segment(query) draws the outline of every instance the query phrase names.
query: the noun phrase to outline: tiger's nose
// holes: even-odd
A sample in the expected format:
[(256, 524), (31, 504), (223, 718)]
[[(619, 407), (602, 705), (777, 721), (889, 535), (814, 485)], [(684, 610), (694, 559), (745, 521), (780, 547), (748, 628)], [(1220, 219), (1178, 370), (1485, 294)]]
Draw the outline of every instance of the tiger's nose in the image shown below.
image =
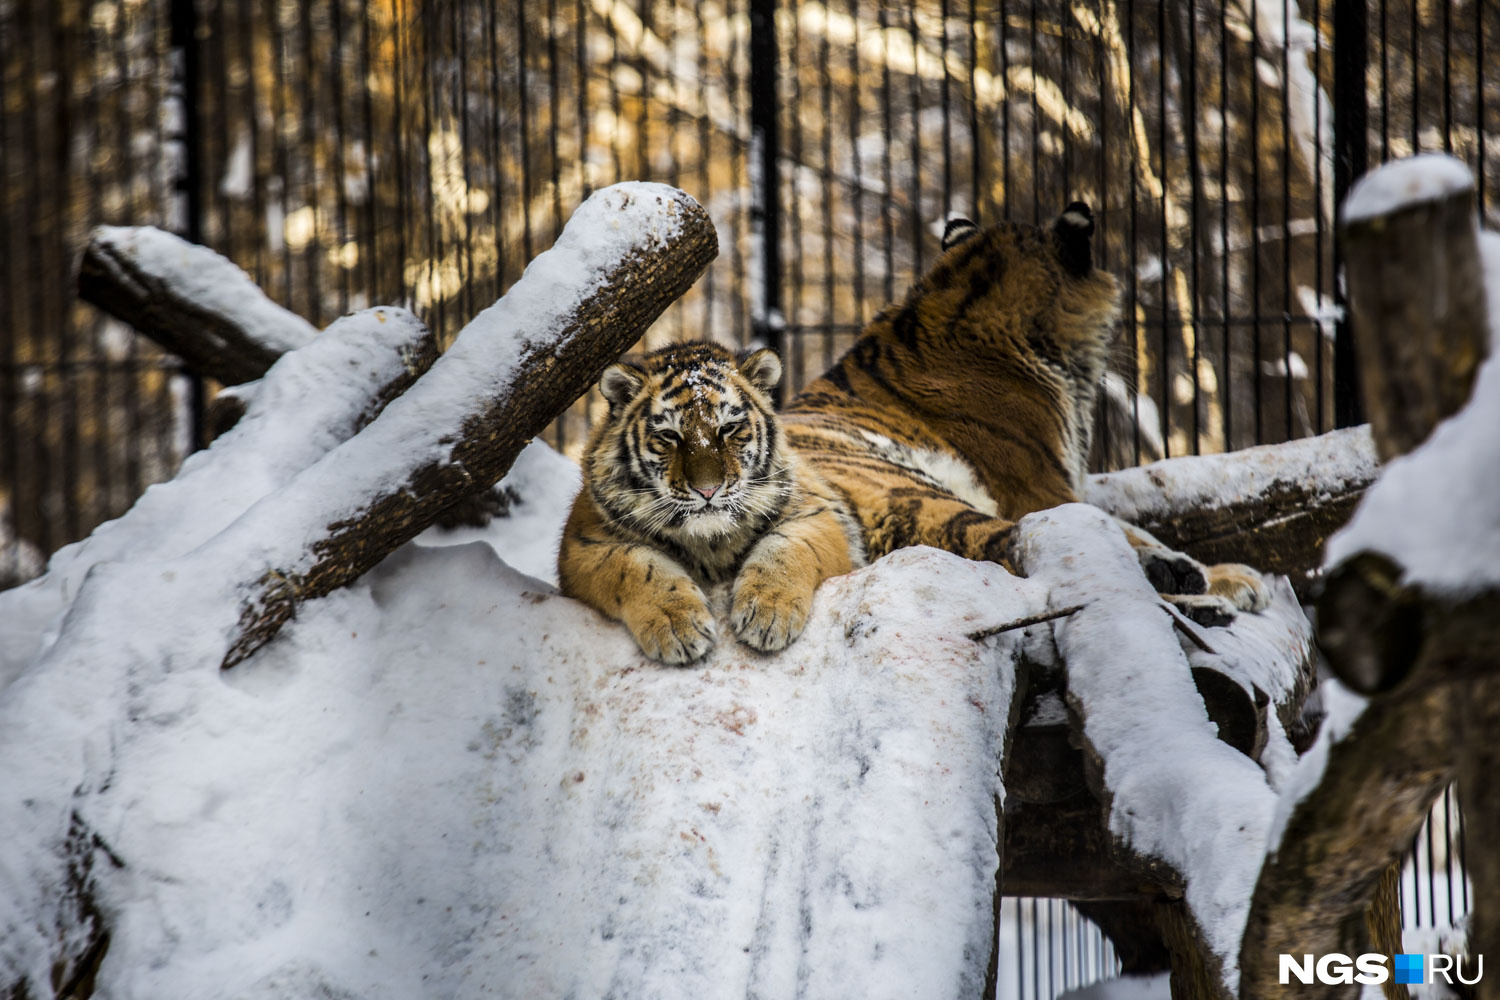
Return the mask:
[(706, 500), (712, 499), (722, 486), (722, 482), (708, 487), (694, 486), (694, 489)]

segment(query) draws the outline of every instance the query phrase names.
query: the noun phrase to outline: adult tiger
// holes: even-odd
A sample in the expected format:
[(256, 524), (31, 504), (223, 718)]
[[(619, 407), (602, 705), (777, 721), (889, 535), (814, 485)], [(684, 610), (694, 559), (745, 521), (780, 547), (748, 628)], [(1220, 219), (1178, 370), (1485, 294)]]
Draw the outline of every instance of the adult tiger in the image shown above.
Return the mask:
[[(1075, 202), (1045, 228), (1008, 222), (982, 229), (968, 220), (954, 219), (945, 227), (940, 258), (899, 304), (881, 311), (842, 359), (794, 398), (782, 414), (789, 441), (843, 497), (859, 521), (867, 553), (872, 560), (902, 546), (928, 544), (974, 559), (1007, 563), (1007, 544), (1013, 522), (1028, 513), (1079, 499), (1089, 449), (1095, 399), (1119, 315), (1119, 290), (1113, 276), (1093, 266), (1091, 248), (1094, 220), (1087, 204)], [(1161, 545), (1147, 533), (1127, 525), (1126, 530), (1157, 590), (1172, 594), (1209, 594), (1208, 599), (1177, 601), (1202, 622), (1217, 623), (1234, 610), (1261, 610), (1270, 599), (1258, 573), (1235, 563), (1206, 567)]]
[(715, 624), (703, 588), (732, 579), (729, 621), (738, 638), (765, 652), (782, 649), (803, 631), (814, 591), (823, 580), (864, 564), (859, 529), (838, 495), (788, 448), (769, 396), (782, 375), (781, 361), (773, 351), (761, 350), (738, 357), (716, 344), (680, 343), (604, 370), (599, 386), (610, 410), (595, 430), (583, 458), (583, 486), (565, 526), (559, 557), (561, 591), (626, 624), (645, 654), (668, 663), (687, 663), (704, 655), (716, 642)]

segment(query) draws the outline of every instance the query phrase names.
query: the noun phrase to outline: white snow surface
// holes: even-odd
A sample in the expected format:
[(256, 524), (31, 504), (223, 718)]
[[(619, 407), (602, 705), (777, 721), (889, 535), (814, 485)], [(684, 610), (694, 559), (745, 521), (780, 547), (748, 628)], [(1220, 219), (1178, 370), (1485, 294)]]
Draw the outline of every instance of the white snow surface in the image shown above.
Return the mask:
[[(44, 977), (48, 926), (35, 927), (41, 893), (58, 891), (61, 863), (37, 849), (39, 826), (81, 816), (123, 866), (96, 862), (97, 900), (115, 930), (98, 985), (108, 997), (452, 997), (975, 996), (989, 956), (1000, 751), (1021, 632), (975, 644), (964, 634), (1037, 612), (1046, 600), (1040, 586), (936, 550), (908, 549), (820, 589), (805, 637), (775, 659), (727, 643), (702, 667), (668, 670), (643, 659), (624, 630), (505, 565), (485, 543), (437, 548), (409, 545), (353, 586), (310, 605), (280, 639), (226, 675), (216, 669), (221, 648), (185, 621), (142, 635), (137, 616), (165, 603), (191, 615), (211, 602), (184, 600), (203, 588), (176, 571), (95, 571), (63, 639), (0, 699), (0, 927), (0, 968)], [(498, 519), (490, 543), (503, 546), (507, 519)]]
[(1447, 154), (1430, 153), (1417, 155), (1385, 164), (1367, 173), (1356, 182), (1343, 203), (1343, 221), (1347, 223), (1392, 213), (1406, 206), (1439, 200), (1474, 187), (1473, 174), (1464, 162)]
[(1109, 829), (1139, 852), (1164, 859), (1186, 878), (1186, 899), (1209, 947), (1221, 961), (1230, 990), (1237, 988), (1239, 947), (1276, 797), (1260, 767), (1219, 740), (1191, 678), (1189, 664), (1158, 597), (1140, 571), (1138, 560), (1116, 524), (1093, 506), (1072, 504), (1026, 516), (1019, 525), (1015, 551), (1030, 580), (1049, 585), (1052, 606), (1087, 605), (1082, 610), (1058, 621), (1054, 631), (1059, 657), (1067, 664), (1069, 701), (1084, 720), (1084, 735), (1105, 762), (1104, 779), (1111, 794)]
[(0, 632), (0, 690), (55, 639), (62, 617), (78, 593), (88, 572), (99, 563), (137, 558), (158, 559), (184, 554), (213, 537), (240, 516), (253, 502), (275, 490), (354, 433), (374, 394), (401, 374), (408, 351), (426, 335), (425, 327), (411, 313), (395, 307), (381, 307), (342, 317), (304, 347), (286, 352), (260, 381), (241, 388), (249, 404), (241, 420), (205, 450), (189, 456), (173, 481), (151, 486), (124, 516), (100, 526), (87, 538), (54, 552), (44, 576), (0, 593), (0, 619), (9, 622)]
[(241, 268), (219, 254), (155, 227), (125, 227), (101, 226), (94, 229), (91, 237), (129, 257), (147, 274), (161, 281), (184, 299), (229, 319), (265, 347), (281, 353), (308, 344), (319, 332), (307, 320), (273, 302)]
[(419, 545), (437, 547), (483, 542), (489, 546), (514, 569), (555, 586), (557, 582), (557, 556), (563, 522), (581, 485), (579, 466), (541, 441), (533, 441), (518, 456), (500, 486), (508, 491), (512, 499), (507, 515), (484, 527), (431, 528), (414, 540)]
[(1393, 459), (1367, 493), (1351, 522), (1328, 541), (1324, 564), (1331, 566), (1363, 550), (1385, 553), (1406, 570), (1403, 581), (1458, 598), (1500, 583), (1500, 438), (1500, 308), (1500, 236), (1485, 234), (1481, 240), (1491, 321), (1491, 354), (1478, 371), (1468, 405), (1438, 426), (1426, 441), (1408, 454)]

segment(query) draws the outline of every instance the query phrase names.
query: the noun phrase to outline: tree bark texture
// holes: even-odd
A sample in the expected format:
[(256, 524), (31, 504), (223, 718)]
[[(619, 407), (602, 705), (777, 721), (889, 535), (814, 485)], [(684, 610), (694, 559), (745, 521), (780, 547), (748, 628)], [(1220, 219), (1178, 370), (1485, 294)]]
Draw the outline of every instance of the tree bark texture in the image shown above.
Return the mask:
[[(595, 382), (603, 368), (634, 344), (661, 312), (693, 283), (717, 253), (716, 233), (704, 209), (682, 192), (655, 185), (619, 185), (599, 192), (573, 218), (587, 214), (586, 228), (629, 225), (644, 209), (631, 207), (635, 199), (657, 199), (656, 213), (675, 224), (666, 237), (641, 236), (631, 248), (597, 273), (564, 276), (586, 292), (576, 304), (561, 302), (550, 317), (527, 314), (519, 319), (537, 324), (537, 329), (491, 329), (517, 320), (500, 308), (529, 281), (543, 282), (561, 261), (565, 269), (577, 265), (558, 257), (545, 268), (534, 267), (497, 305), (473, 321), (434, 368), (402, 398), (401, 414), (393, 406), (347, 446), (377, 462), (387, 453), (386, 440), (404, 440), (402, 422), (427, 420), (429, 411), (445, 411), (454, 393), (485, 382), (489, 374), (465, 366), (492, 364), (495, 338), (513, 338), (519, 345), (511, 378), (490, 392), (467, 399), (450, 426), (424, 428), (424, 435), (437, 442), (437, 454), (420, 454), (383, 487), (384, 491), (346, 514), (347, 497), (328, 498), (308, 493), (321, 485), (295, 483), (266, 502), (286, 509), (288, 519), (310, 509), (327, 511), (324, 530), (303, 549), (270, 566), (252, 588), (222, 666), (230, 668), (271, 639), (302, 603), (345, 585), (427, 527), (457, 499), (496, 483), (526, 443)], [(566, 230), (550, 254), (557, 254), (569, 235)]]
[[(1288, 577), (1299, 597), (1307, 598), (1322, 562), (1325, 540), (1344, 525), (1379, 470), (1368, 428), (1356, 428), (1291, 442), (1247, 449), (1225, 455), (1181, 457), (1143, 467), (1092, 476), (1085, 489), (1086, 500), (1151, 533), (1165, 544), (1206, 563), (1238, 562)], [(1204, 484), (1225, 484), (1221, 489), (1205, 489)]]
[(1400, 859), (1425, 820), (1433, 799), (1454, 776), (1448, 716), (1450, 691), (1444, 686), (1406, 692), (1406, 697), (1371, 702), (1348, 733), (1333, 742), (1320, 783), (1294, 807), (1275, 854), (1268, 857), (1256, 886), (1241, 953), (1241, 997), (1338, 998), (1357, 996), (1360, 986), (1278, 983), (1278, 956), (1282, 953), (1324, 955), (1335, 952), (1353, 956), (1372, 950), (1366, 912), (1387, 867)]

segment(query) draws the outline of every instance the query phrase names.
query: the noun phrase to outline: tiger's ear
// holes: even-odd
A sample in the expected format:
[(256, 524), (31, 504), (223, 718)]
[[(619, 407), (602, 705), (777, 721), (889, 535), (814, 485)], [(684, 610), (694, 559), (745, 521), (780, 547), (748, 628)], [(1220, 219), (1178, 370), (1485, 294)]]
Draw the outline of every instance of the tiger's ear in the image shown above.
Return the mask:
[(616, 412), (635, 398), (644, 385), (644, 371), (632, 364), (623, 362), (614, 364), (604, 370), (600, 378), (599, 385), (600, 392), (608, 403), (612, 413)]
[(1094, 216), (1087, 204), (1081, 201), (1074, 201), (1054, 221), (1052, 228), (1058, 239), (1059, 257), (1065, 268), (1075, 276), (1086, 277), (1092, 270), (1091, 238), (1095, 230)]
[(979, 233), (979, 226), (971, 220), (955, 216), (947, 220), (941, 242), (942, 251), (946, 251)]
[(781, 360), (776, 352), (770, 349), (761, 349), (740, 358), (739, 371), (753, 386), (766, 393), (771, 393), (780, 381), (783, 373), (783, 368)]

